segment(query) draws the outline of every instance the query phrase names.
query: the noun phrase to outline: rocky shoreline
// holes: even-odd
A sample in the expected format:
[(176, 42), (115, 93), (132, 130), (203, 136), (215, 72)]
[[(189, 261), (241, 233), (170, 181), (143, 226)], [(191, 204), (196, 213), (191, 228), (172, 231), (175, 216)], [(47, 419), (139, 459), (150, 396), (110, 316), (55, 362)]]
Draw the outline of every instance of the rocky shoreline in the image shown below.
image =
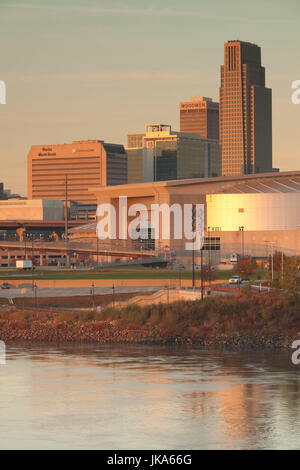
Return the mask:
[(8, 344), (17, 342), (40, 343), (69, 343), (128, 344), (170, 345), (172, 344), (195, 345), (207, 348), (215, 348), (219, 347), (235, 349), (277, 349), (290, 348), (293, 341), (297, 335), (285, 335), (274, 333), (256, 332), (251, 334), (243, 332), (231, 332), (226, 333), (212, 330), (208, 333), (201, 331), (187, 334), (174, 330), (161, 328), (156, 326), (136, 329), (120, 327), (115, 321), (95, 321), (79, 322), (62, 321), (58, 322), (53, 320), (45, 321), (38, 320), (20, 323), (13, 320), (0, 320), (0, 339)]
[(207, 298), (203, 301), (176, 302), (168, 304), (149, 305), (143, 307), (133, 304), (122, 309), (106, 306), (101, 311), (93, 310), (84, 312), (80, 311), (59, 309), (52, 310), (39, 308), (31, 309), (22, 309), (5, 305), (0, 310), (0, 339), (8, 344), (16, 342), (41, 343), (78, 343), (172, 345), (188, 345), (206, 348), (253, 349), (290, 349), (294, 340), (300, 338), (300, 311), (298, 298), (277, 293), (271, 293), (263, 297), (257, 296), (219, 297), (215, 296)]

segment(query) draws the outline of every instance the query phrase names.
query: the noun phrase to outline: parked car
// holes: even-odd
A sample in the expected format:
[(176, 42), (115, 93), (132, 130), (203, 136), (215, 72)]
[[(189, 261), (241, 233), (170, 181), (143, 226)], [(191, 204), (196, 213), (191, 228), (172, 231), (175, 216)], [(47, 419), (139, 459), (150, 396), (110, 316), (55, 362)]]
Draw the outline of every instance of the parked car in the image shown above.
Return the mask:
[(2, 282), (1, 288), (4, 289), (10, 289), (10, 285), (8, 283), (4, 282), (3, 284)]
[(172, 270), (181, 270), (185, 269), (185, 266), (183, 264), (177, 263), (173, 263), (175, 264), (170, 264), (168, 268)]
[(242, 278), (240, 276), (236, 275), (234, 276), (232, 276), (229, 280), (229, 284), (240, 284), (242, 282)]

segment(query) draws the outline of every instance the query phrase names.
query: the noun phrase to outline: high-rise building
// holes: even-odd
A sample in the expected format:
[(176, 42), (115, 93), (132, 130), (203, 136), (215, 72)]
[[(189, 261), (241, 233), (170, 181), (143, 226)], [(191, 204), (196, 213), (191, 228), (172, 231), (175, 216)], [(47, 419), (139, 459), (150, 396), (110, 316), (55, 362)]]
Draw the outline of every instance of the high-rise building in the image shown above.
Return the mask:
[(93, 187), (126, 184), (127, 182), (127, 156), (123, 145), (111, 144), (98, 140), (88, 140), (86, 141), (75, 141), (71, 144), (67, 144), (40, 146), (32, 146), (28, 155), (28, 199), (65, 199), (66, 185), (66, 175), (67, 177), (67, 183), (68, 199), (83, 204), (96, 204), (95, 196), (88, 190)]
[(0, 183), (0, 200), (7, 199), (7, 195), (4, 189), (4, 183)]
[[(145, 133), (139, 147), (126, 148), (128, 159), (128, 184), (136, 183), (206, 177), (220, 176), (220, 148), (217, 140), (202, 139), (200, 135), (173, 131), (170, 125), (158, 124), (147, 125)], [(138, 134), (130, 134), (131, 137)]]
[(139, 148), (143, 146), (143, 139), (145, 135), (145, 133), (132, 133), (127, 135), (127, 148)]
[(219, 104), (210, 98), (204, 97), (192, 97), (190, 102), (180, 102), (180, 131), (187, 133), (198, 134), (205, 139), (212, 139), (219, 140)]
[(261, 65), (261, 49), (257, 45), (236, 40), (225, 42), (224, 51), (224, 63), (221, 67), (220, 105), (220, 134), (222, 175), (237, 175), (267, 172), (272, 171), (272, 98), (271, 89), (265, 88), (265, 69)]

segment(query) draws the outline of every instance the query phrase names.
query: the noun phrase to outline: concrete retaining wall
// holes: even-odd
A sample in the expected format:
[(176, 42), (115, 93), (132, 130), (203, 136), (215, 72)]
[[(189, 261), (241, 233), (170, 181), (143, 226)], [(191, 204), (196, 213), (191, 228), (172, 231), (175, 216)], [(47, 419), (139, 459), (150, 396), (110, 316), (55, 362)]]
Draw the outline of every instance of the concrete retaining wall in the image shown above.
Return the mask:
[(135, 304), (141, 306), (152, 305), (162, 303), (170, 303), (183, 300), (186, 301), (201, 300), (201, 291), (189, 291), (178, 289), (163, 289), (151, 295), (142, 295), (136, 296), (126, 301), (112, 303), (108, 306), (116, 308), (123, 308), (129, 305)]

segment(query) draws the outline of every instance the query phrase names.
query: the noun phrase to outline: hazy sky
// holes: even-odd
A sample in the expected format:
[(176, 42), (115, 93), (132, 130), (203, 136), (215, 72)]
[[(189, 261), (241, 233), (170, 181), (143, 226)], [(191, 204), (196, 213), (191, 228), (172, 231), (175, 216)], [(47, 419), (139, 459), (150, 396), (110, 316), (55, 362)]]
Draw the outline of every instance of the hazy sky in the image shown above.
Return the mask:
[(300, 78), (299, 56), (300, 44), (300, 0), (290, 0), (155, 0), (32, 0), (26, 1), (0, 0), (0, 80), (5, 80), (7, 87), (7, 105), (0, 105), (0, 138), (1, 170), (0, 179), (7, 187), (26, 195), (27, 180), (26, 159), (31, 144), (67, 143), (82, 139), (101, 139), (115, 143), (126, 143), (126, 133), (143, 131), (146, 123), (160, 122), (172, 124), (174, 130), (179, 130), (179, 101), (202, 95), (218, 99), (220, 66), (223, 61), (223, 43), (230, 39), (238, 39), (253, 42), (262, 47), (262, 63), (266, 68), (267, 86), (273, 89), (273, 164), (284, 170), (300, 169), (300, 106), (291, 103), (291, 82)]

